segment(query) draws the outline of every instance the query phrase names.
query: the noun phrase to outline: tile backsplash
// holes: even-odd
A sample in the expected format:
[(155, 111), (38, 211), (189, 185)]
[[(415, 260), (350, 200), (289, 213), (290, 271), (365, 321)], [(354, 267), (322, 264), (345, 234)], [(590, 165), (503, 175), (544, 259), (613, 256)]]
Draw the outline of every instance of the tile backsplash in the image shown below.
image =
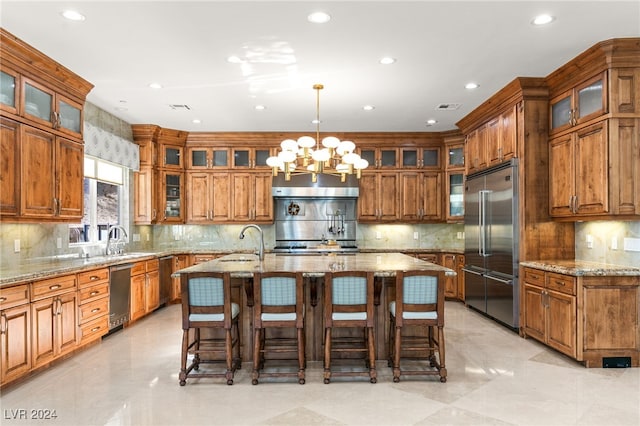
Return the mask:
[[(576, 259), (590, 261), (640, 267), (640, 251), (624, 251), (624, 238), (633, 238), (640, 239), (640, 221), (595, 221), (591, 222), (575, 223), (575, 252)], [(592, 242), (592, 244), (587, 243), (588, 237)]]

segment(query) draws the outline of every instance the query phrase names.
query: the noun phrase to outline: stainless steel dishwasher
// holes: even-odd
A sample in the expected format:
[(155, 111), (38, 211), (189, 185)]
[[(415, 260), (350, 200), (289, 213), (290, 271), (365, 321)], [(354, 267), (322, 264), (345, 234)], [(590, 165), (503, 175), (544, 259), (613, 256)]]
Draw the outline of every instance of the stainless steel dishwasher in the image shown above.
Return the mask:
[(131, 286), (130, 281), (132, 264), (128, 263), (110, 267), (110, 303), (109, 326), (110, 333), (121, 328), (129, 321), (130, 301), (130, 290)]

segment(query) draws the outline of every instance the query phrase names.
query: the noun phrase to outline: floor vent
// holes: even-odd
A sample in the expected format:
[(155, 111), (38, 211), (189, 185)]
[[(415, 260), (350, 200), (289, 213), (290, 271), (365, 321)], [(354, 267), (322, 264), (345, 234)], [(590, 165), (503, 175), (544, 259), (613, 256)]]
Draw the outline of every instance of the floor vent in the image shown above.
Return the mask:
[(602, 360), (603, 364), (603, 368), (631, 368), (631, 357), (603, 357)]

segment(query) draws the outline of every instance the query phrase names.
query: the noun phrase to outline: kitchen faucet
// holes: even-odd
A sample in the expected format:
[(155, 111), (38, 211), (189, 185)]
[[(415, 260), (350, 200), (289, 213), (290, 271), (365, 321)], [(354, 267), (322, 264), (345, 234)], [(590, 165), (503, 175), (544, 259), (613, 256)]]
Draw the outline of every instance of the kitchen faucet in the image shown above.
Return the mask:
[[(125, 241), (123, 240), (127, 238), (127, 233), (124, 227), (120, 225), (113, 225), (108, 229), (106, 251), (106, 255), (117, 254), (122, 254), (123, 248), (120, 244), (124, 245)], [(112, 240), (111, 235), (114, 230), (119, 230), (122, 234), (116, 239)], [(110, 248), (113, 240), (115, 245), (115, 249)]]
[(260, 234), (260, 245), (258, 254), (259, 258), (260, 261), (264, 260), (264, 238), (262, 229), (257, 225), (253, 224), (249, 224), (249, 225), (244, 226), (240, 232), (239, 237), (239, 239), (244, 239), (244, 233), (246, 229), (250, 228), (254, 228), (258, 230)]

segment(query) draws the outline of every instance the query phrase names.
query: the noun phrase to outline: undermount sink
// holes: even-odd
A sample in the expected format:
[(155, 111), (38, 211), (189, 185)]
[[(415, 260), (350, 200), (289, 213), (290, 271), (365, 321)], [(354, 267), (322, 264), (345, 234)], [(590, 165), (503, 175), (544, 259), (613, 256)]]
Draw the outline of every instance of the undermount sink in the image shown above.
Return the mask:
[(248, 262), (255, 261), (256, 259), (238, 258), (233, 258), (231, 259), (219, 259), (220, 262)]

